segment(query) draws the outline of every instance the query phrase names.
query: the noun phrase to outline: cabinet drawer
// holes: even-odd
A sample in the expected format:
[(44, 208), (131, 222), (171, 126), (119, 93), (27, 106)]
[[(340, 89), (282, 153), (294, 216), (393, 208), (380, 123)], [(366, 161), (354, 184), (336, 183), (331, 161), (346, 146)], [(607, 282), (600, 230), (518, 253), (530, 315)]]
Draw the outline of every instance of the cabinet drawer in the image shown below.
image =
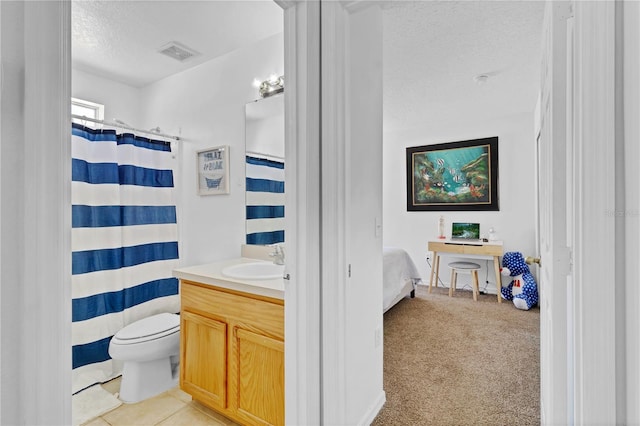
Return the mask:
[(181, 281), (181, 301), (182, 309), (227, 322), (232, 322), (240, 324), (249, 329), (255, 329), (284, 341), (284, 309), (283, 302), (279, 303), (258, 299), (243, 295), (231, 293), (224, 291), (212, 286), (198, 284), (187, 281)]
[(450, 244), (442, 243), (432, 243), (430, 242), (428, 246), (429, 251), (445, 252), (450, 253), (457, 253), (461, 254), (465, 252), (464, 251), (465, 246), (461, 245)]
[(464, 254), (496, 256), (501, 256), (503, 253), (503, 249), (502, 245), (487, 243), (480, 245), (437, 242), (428, 242), (428, 250), (434, 252), (438, 252), (458, 254)]

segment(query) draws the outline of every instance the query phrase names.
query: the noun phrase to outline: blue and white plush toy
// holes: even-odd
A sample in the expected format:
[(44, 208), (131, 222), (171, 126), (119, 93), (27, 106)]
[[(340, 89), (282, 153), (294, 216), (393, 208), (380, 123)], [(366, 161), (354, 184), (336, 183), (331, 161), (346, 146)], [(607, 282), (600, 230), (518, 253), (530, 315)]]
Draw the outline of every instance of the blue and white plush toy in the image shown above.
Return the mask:
[(503, 266), (501, 270), (501, 275), (513, 277), (511, 281), (507, 286), (502, 286), (501, 291), (503, 299), (508, 300), (512, 300), (517, 309), (528, 310), (537, 305), (538, 301), (538, 294), (537, 285), (533, 276), (530, 272), (529, 268), (520, 252), (506, 252), (503, 257)]

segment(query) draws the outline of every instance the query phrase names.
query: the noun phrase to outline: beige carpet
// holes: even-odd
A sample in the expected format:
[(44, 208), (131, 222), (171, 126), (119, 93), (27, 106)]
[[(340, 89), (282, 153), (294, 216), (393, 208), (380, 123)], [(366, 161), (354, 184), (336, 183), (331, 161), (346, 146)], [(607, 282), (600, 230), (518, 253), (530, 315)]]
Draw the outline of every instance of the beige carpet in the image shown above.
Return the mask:
[(497, 303), (496, 295), (480, 295), (479, 302), (474, 302), (470, 291), (457, 291), (452, 299), (440, 288), (429, 295), (425, 286), (419, 286), (415, 299), (404, 299), (384, 315), (384, 387), (386, 394), (386, 403), (372, 425), (536, 425), (540, 423), (539, 386), (539, 307), (528, 311), (517, 310), (510, 302)]

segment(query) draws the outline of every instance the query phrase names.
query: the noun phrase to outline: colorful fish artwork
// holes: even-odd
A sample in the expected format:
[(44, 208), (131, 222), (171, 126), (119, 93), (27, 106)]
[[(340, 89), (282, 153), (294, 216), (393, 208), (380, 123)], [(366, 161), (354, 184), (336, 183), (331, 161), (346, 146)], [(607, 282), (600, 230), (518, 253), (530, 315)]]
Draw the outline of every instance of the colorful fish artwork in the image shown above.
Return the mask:
[(429, 145), (407, 148), (407, 211), (450, 210), (498, 210), (497, 179), (497, 137)]
[[(444, 194), (451, 199), (469, 199), (469, 195), (476, 197), (483, 194), (475, 189), (470, 190), (469, 186), (471, 177), (475, 176), (473, 170), (469, 168), (469, 163), (461, 163), (460, 159), (449, 159), (443, 156), (439, 156), (427, 161), (420, 163), (421, 167), (418, 173), (422, 184), (423, 193), (421, 195), (428, 197), (443, 197), (437, 194)], [(471, 164), (477, 161), (478, 156), (474, 156), (470, 161)], [(482, 153), (478, 154), (481, 158)]]

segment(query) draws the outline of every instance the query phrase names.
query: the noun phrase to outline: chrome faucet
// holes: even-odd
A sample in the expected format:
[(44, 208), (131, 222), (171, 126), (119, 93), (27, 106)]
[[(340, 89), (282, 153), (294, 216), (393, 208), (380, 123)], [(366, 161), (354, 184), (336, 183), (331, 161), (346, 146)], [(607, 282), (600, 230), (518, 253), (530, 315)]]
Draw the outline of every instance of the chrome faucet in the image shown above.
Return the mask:
[(269, 254), (270, 257), (273, 257), (273, 263), (279, 265), (284, 265), (285, 263), (285, 255), (284, 250), (281, 245), (275, 244), (270, 246), (274, 248), (274, 251)]

